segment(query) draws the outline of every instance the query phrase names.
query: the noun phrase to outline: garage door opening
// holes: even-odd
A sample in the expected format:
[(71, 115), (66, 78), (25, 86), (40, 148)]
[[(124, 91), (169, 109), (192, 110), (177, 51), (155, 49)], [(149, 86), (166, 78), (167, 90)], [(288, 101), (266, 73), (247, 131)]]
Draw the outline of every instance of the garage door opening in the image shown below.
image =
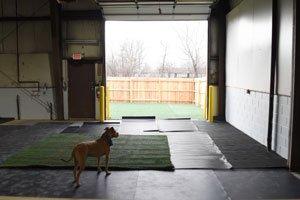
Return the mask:
[(106, 82), (109, 93), (109, 119), (120, 119), (125, 116), (135, 117), (140, 116), (154, 116), (158, 119), (175, 118), (182, 118), (203, 119), (203, 111), (205, 106), (206, 94), (207, 48), (207, 33), (208, 25), (207, 21), (107, 21), (105, 25), (106, 51)]

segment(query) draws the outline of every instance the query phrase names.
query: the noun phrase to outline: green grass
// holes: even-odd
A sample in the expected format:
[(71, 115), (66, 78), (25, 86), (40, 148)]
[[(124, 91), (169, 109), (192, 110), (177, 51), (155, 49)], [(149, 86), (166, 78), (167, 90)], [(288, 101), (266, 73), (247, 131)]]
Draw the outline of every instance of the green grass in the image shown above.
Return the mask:
[[(119, 137), (113, 140), (114, 144), (112, 147), (111, 156), (109, 165), (110, 169), (131, 169), (129, 170), (138, 169), (147, 169), (168, 170), (172, 170), (173, 166), (170, 159), (170, 152), (167, 137), (160, 135), (148, 135), (144, 136), (138, 135), (120, 135)], [(66, 163), (60, 160), (62, 158), (68, 160), (74, 145), (82, 141), (94, 139), (97, 135), (77, 134), (66, 133), (64, 134), (58, 134), (50, 136), (30, 147), (8, 158), (1, 167), (9, 168), (12, 167), (42, 167), (65, 168), (73, 167), (73, 162)], [(87, 168), (96, 168), (96, 158), (88, 158), (86, 164)], [(103, 167), (104, 158), (101, 158), (101, 164)]]
[(155, 117), (159, 119), (174, 118), (186, 118), (199, 119), (203, 119), (203, 112), (201, 108), (196, 106), (192, 104), (161, 104), (149, 103), (145, 104), (137, 103), (111, 103), (111, 119), (121, 119), (123, 115), (124, 116), (157, 116)]

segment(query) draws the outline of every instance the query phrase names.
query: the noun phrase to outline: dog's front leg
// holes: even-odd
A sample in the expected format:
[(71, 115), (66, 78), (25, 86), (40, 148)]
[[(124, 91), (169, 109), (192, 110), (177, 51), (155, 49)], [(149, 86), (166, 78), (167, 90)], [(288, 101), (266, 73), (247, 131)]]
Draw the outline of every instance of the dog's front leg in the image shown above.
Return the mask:
[(102, 170), (100, 166), (100, 161), (101, 157), (99, 157), (101, 156), (97, 157), (97, 168), (99, 174)]
[(109, 154), (106, 154), (106, 155), (105, 167), (106, 175), (110, 175), (111, 174), (108, 170), (109, 156)]

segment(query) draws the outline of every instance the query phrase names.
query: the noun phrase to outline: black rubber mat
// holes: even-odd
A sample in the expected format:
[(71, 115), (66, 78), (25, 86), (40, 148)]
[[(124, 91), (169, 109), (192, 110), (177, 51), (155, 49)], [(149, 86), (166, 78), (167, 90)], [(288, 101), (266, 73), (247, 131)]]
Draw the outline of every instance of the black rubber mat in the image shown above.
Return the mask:
[(82, 124), (87, 125), (98, 125), (109, 124), (107, 125), (112, 124), (119, 124), (121, 123), (116, 121), (108, 122), (103, 122), (93, 121), (91, 122), (85, 122)]
[(122, 116), (122, 120), (154, 120), (157, 118), (154, 116)]
[(198, 121), (194, 121), (200, 131), (207, 132), (212, 139), (235, 169), (243, 169), (276, 168), (287, 168), (287, 161), (274, 152), (268, 152), (266, 147), (242, 132), (227, 123), (218, 123), (212, 124)]
[(191, 120), (191, 118), (167, 118), (164, 120)]
[(274, 169), (270, 170), (244, 170), (222, 171), (215, 171), (216, 176), (232, 200), (251, 199), (300, 199), (300, 179), (294, 176), (288, 170), (280, 169)]
[(190, 132), (197, 131), (197, 128), (191, 120), (182, 119), (182, 120), (175, 119), (171, 119), (169, 120), (158, 120), (158, 128), (160, 132)]
[(21, 125), (0, 125), (0, 140), (1, 138), (1, 137), (5, 137), (11, 135), (15, 132), (22, 131), (23, 129), (23, 131), (28, 128), (29, 128), (29, 126)]
[(0, 124), (4, 123), (15, 120), (14, 118), (0, 118)]

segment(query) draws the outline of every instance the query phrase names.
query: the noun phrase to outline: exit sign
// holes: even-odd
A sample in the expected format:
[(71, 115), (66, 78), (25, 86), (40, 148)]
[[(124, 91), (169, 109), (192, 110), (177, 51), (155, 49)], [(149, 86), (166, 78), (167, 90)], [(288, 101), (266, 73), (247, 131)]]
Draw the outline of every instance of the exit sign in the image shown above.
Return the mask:
[(81, 60), (82, 58), (82, 54), (80, 53), (73, 53), (72, 56), (73, 60)]

